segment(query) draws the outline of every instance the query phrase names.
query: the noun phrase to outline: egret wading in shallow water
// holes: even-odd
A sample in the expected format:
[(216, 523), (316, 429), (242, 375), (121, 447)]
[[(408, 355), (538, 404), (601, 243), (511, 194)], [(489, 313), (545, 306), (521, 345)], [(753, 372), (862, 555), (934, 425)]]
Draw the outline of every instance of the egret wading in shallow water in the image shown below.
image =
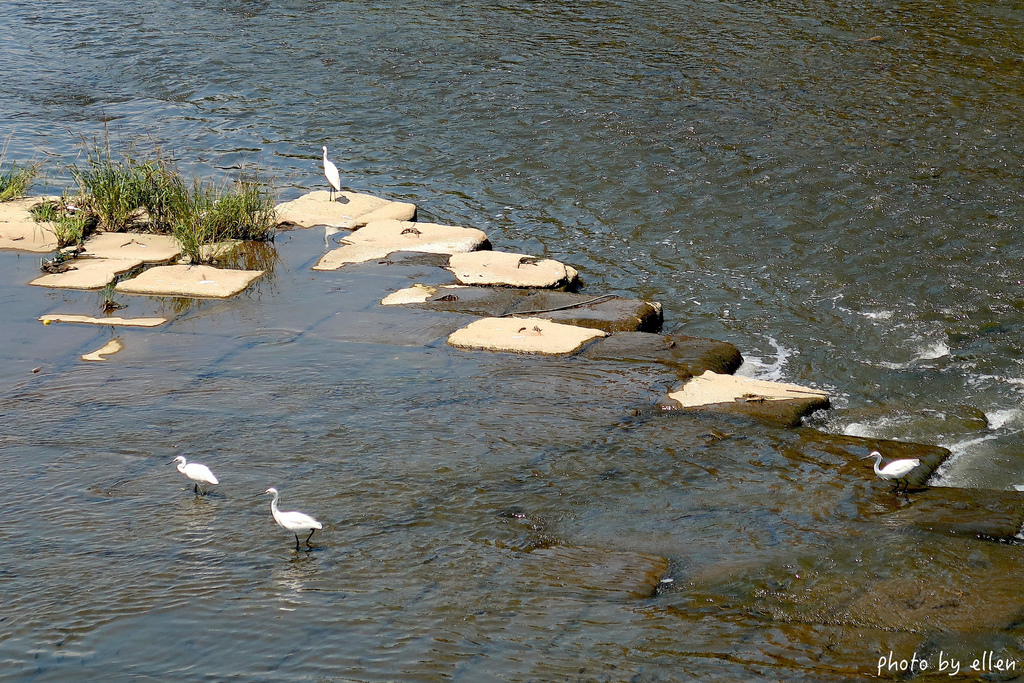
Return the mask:
[(328, 181), (332, 189), (330, 196), (330, 201), (334, 201), (333, 192), (336, 191), (340, 193), (341, 189), (340, 180), (340, 175), (336, 165), (327, 158), (327, 148), (323, 145), (323, 164), (324, 174)]
[(178, 463), (176, 469), (194, 482), (194, 489), (197, 495), (205, 495), (205, 492), (201, 489), (200, 484), (218, 485), (219, 481), (209, 468), (205, 465), (197, 463), (187, 463), (185, 456), (178, 456), (172, 462)]
[(298, 511), (280, 511), (278, 507), (279, 493), (276, 488), (270, 487), (264, 493), (273, 495), (271, 506), (272, 514), (277, 524), (293, 533), (296, 539), (296, 551), (300, 548), (298, 532), (304, 532), (308, 530), (309, 534), (306, 539), (306, 546), (311, 547), (310, 540), (315, 530), (322, 529), (322, 524), (310, 516)]
[(904, 493), (909, 484), (906, 477), (914, 468), (918, 467), (921, 463), (919, 459), (902, 459), (893, 461), (881, 468), (879, 466), (883, 457), (881, 453), (877, 451), (873, 451), (863, 459), (871, 458), (875, 458), (874, 471), (878, 476), (884, 480), (896, 480), (896, 486), (893, 490), (898, 491), (901, 479), (904, 486)]

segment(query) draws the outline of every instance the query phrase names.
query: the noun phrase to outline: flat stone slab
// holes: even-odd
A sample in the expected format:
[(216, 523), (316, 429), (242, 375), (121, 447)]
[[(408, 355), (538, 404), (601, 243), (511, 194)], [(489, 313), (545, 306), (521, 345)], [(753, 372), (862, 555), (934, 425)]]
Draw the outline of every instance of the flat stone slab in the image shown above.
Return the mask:
[(234, 270), (222, 269), (201, 265), (169, 265), (150, 268), (135, 278), (118, 283), (115, 288), (118, 292), (129, 294), (195, 297), (227, 298), (242, 292), (258, 278), (263, 275), (264, 271)]
[(136, 259), (145, 263), (158, 263), (172, 260), (181, 254), (181, 247), (175, 238), (165, 235), (106, 232), (92, 235), (84, 243), (85, 250), (81, 256), (95, 258), (118, 259)]
[[(980, 535), (996, 539), (1014, 539), (1024, 525), (1024, 497), (1017, 492), (986, 489), (968, 489), (937, 487), (916, 491), (912, 491), (906, 496), (907, 504), (893, 511), (888, 511), (878, 516), (888, 529), (900, 525), (910, 525), (930, 531), (955, 535)], [(878, 509), (877, 503), (873, 508)]]
[(606, 336), (602, 331), (561, 324), (541, 318), (485, 318), (473, 322), (450, 335), (447, 341), (449, 345), (459, 348), (528, 354), (567, 355), (577, 352), (589, 341)]
[(578, 283), (578, 272), (573, 268), (551, 259), (541, 259), (523, 254), (490, 251), (454, 254), (449, 261), (449, 268), (455, 275), (458, 282), (464, 285), (481, 285), (557, 289), (573, 289)]
[(81, 356), (81, 359), (87, 361), (103, 361), (107, 359), (103, 356), (111, 355), (118, 352), (123, 349), (123, 345), (119, 340), (115, 339), (108, 342), (103, 346), (95, 351)]
[(100, 318), (77, 314), (48, 314), (40, 316), (39, 320), (45, 324), (58, 323), (72, 323), (136, 327), (155, 327), (166, 323), (168, 319), (159, 317), (133, 318), (125, 318), (114, 316)]
[(681, 389), (668, 394), (667, 408), (695, 408), (743, 414), (769, 425), (787, 427), (799, 426), (802, 416), (829, 406), (829, 398), (826, 392), (794, 385), (719, 374), (709, 370), (685, 383)]
[(597, 360), (658, 363), (673, 369), (679, 378), (685, 380), (709, 370), (719, 374), (732, 374), (744, 362), (739, 351), (732, 343), (683, 335), (667, 335), (642, 332), (619, 332), (600, 340), (589, 346), (581, 353), (582, 357)]
[(611, 296), (595, 297), (572, 293), (533, 289), (452, 285), (431, 286), (416, 284), (411, 287), (394, 293), (381, 300), (381, 305), (416, 305), (424, 308), (491, 317), (499, 317), (514, 314), (520, 316), (535, 314), (553, 321), (612, 332), (646, 329), (660, 329), (662, 321), (662, 307), (657, 303)]
[(59, 198), (55, 197), (28, 197), (0, 203), (0, 249), (13, 249), (41, 253), (51, 252), (57, 249), (58, 241), (56, 236), (47, 224), (36, 222), (30, 212), (30, 208), (44, 201)]
[(102, 288), (112, 283), (119, 274), (127, 272), (143, 264), (140, 259), (124, 258), (79, 258), (63, 262), (69, 269), (63, 272), (44, 275), (30, 282), (31, 285), (67, 289), (97, 289)]
[(318, 270), (334, 270), (346, 264), (362, 262), (383, 258), (394, 252), (412, 252), (442, 254), (452, 254), (489, 248), (490, 244), (485, 233), (476, 229), (427, 223), (393, 220), (373, 221), (344, 238), (345, 245), (324, 255), (313, 269)]
[(335, 201), (331, 201), (329, 191), (313, 191), (294, 200), (278, 204), (276, 208), (279, 224), (292, 224), (304, 227), (312, 227), (318, 225), (354, 229), (375, 221), (391, 219), (405, 221), (414, 219), (416, 214), (416, 204), (391, 201), (370, 195), (350, 192), (334, 193), (336, 197)]

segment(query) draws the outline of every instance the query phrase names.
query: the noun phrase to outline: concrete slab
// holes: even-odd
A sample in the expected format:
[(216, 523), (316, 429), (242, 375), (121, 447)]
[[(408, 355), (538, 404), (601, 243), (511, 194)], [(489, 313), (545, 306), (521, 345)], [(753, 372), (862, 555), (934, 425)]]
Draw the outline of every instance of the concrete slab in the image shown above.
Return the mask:
[(85, 250), (81, 256), (95, 258), (119, 259), (131, 258), (147, 263), (158, 263), (172, 260), (180, 255), (181, 249), (177, 240), (171, 236), (150, 234), (105, 232), (92, 235), (84, 242)]
[(39, 317), (39, 320), (45, 324), (58, 323), (72, 323), (135, 327), (155, 327), (166, 323), (168, 319), (160, 317), (132, 318), (125, 318), (114, 316), (100, 318), (77, 314), (48, 314)]
[(30, 212), (31, 207), (44, 201), (59, 198), (55, 197), (28, 197), (0, 203), (0, 249), (13, 249), (41, 253), (51, 252), (57, 250), (58, 240), (51, 228), (44, 223), (36, 223)]
[(118, 339), (113, 339), (100, 348), (93, 352), (81, 356), (81, 359), (87, 361), (103, 361), (107, 359), (103, 356), (111, 355), (120, 351), (124, 348), (122, 343)]
[(589, 346), (581, 353), (582, 357), (598, 360), (614, 360), (632, 362), (652, 362), (662, 364), (675, 371), (676, 376), (685, 380), (709, 370), (719, 374), (731, 374), (739, 368), (743, 359), (738, 349), (731, 343), (683, 335), (667, 335), (639, 332), (619, 332), (600, 340)]
[(489, 242), (485, 233), (476, 229), (454, 226), (393, 220), (371, 222), (344, 239), (346, 245), (327, 254), (314, 266), (314, 270), (332, 270), (346, 264), (379, 259), (396, 252), (413, 252), (439, 254), (451, 254), (488, 248)]
[(121, 258), (80, 258), (75, 259), (64, 262), (63, 266), (67, 266), (68, 270), (58, 273), (46, 274), (30, 282), (30, 285), (56, 288), (73, 289), (100, 289), (112, 283), (118, 275), (129, 271), (142, 265), (141, 259)]
[(416, 214), (416, 204), (391, 201), (370, 195), (350, 192), (334, 193), (339, 196), (332, 203), (329, 191), (313, 191), (294, 200), (278, 204), (276, 208), (279, 224), (290, 224), (308, 227), (318, 225), (354, 229), (376, 220), (412, 220)]
[(561, 324), (540, 318), (485, 318), (474, 322), (452, 334), (447, 341), (449, 345), (459, 348), (529, 354), (565, 355), (577, 352), (589, 341), (606, 336), (602, 331)]
[(243, 291), (262, 275), (264, 271), (234, 270), (221, 269), (202, 265), (170, 265), (151, 268), (132, 279), (118, 283), (115, 288), (118, 292), (130, 294), (194, 297), (228, 298)]
[(578, 272), (573, 268), (551, 259), (541, 259), (527, 255), (503, 252), (488, 251), (459, 254), (453, 254), (448, 265), (461, 285), (484, 285), (532, 288), (564, 289), (571, 290), (578, 284)]
[(711, 410), (743, 414), (769, 425), (784, 427), (799, 426), (802, 416), (829, 406), (829, 398), (827, 392), (794, 385), (719, 374), (709, 370), (688, 380), (681, 389), (668, 394), (666, 407)]

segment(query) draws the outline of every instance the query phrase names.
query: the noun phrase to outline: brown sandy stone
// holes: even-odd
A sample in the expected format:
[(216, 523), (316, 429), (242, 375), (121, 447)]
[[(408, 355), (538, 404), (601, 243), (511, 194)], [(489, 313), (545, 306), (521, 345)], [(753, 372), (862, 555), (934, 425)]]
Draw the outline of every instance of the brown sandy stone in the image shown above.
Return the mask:
[(81, 256), (96, 258), (120, 259), (131, 258), (147, 263), (160, 263), (176, 258), (181, 252), (180, 243), (171, 236), (136, 233), (105, 232), (93, 235), (84, 242), (85, 251)]
[(116, 326), (143, 327), (155, 327), (166, 323), (168, 319), (159, 317), (141, 318), (124, 318), (115, 316), (100, 318), (76, 314), (46, 314), (38, 319), (45, 324), (56, 323), (75, 323)]
[(103, 361), (107, 359), (104, 356), (116, 353), (123, 349), (123, 345), (118, 339), (113, 339), (100, 348), (93, 352), (81, 356), (81, 359), (87, 361)]
[(37, 223), (30, 213), (30, 208), (46, 200), (59, 199), (55, 197), (28, 197), (0, 203), (0, 249), (13, 249), (41, 253), (51, 252), (57, 249), (58, 241), (51, 228), (47, 223)]
[(120, 293), (170, 296), (227, 298), (242, 292), (253, 282), (262, 275), (264, 271), (230, 270), (201, 265), (170, 265), (154, 267), (129, 280), (118, 283), (115, 289)]
[(44, 275), (30, 282), (31, 285), (57, 288), (74, 289), (97, 289), (102, 288), (112, 283), (119, 274), (127, 272), (141, 265), (142, 261), (138, 259), (126, 258), (77, 258), (63, 262), (69, 269), (63, 272)]
[(724, 375), (708, 370), (701, 375), (691, 378), (681, 389), (668, 394), (666, 407), (710, 410), (743, 414), (769, 425), (783, 427), (799, 426), (802, 417), (812, 412), (829, 406), (829, 398), (826, 392), (795, 385)]
[(460, 284), (469, 285), (492, 285), (531, 288), (572, 289), (578, 284), (578, 274), (576, 270), (557, 261), (549, 259), (542, 259), (522, 254), (490, 251), (453, 254), (449, 262), (449, 267)]
[(485, 318), (472, 323), (449, 336), (447, 344), (460, 348), (531, 354), (564, 355), (576, 352), (588, 342), (606, 335), (601, 331), (556, 323), (540, 318), (510, 318)]
[(276, 209), (279, 223), (293, 224), (308, 228), (317, 225), (354, 229), (376, 220), (412, 220), (416, 214), (416, 204), (392, 201), (369, 195), (350, 192), (334, 193), (342, 199), (331, 202), (329, 191), (313, 191), (294, 200), (277, 205)]
[(324, 255), (313, 270), (333, 270), (346, 264), (363, 262), (382, 258), (394, 252), (414, 252), (440, 254), (450, 254), (488, 248), (489, 242), (485, 233), (476, 229), (435, 224), (393, 220), (371, 222), (344, 239), (345, 245)]

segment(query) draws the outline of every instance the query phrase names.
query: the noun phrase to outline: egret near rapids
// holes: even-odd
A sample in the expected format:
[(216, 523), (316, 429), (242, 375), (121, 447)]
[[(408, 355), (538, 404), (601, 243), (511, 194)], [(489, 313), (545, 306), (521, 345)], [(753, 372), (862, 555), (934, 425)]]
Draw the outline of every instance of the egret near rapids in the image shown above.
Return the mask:
[(194, 490), (197, 495), (206, 495), (199, 484), (218, 485), (219, 481), (209, 468), (205, 465), (197, 463), (188, 463), (184, 456), (177, 456), (172, 462), (178, 463), (176, 469), (194, 482)]
[(874, 471), (878, 476), (884, 480), (896, 480), (896, 486), (892, 491), (898, 491), (902, 481), (905, 493), (909, 484), (906, 477), (910, 472), (921, 464), (920, 459), (905, 459), (895, 460), (880, 468), (879, 466), (882, 460), (882, 454), (878, 451), (873, 451), (862, 459), (875, 458)]
[(270, 487), (264, 493), (273, 495), (271, 506), (272, 515), (277, 524), (293, 533), (296, 539), (296, 550), (300, 549), (298, 532), (309, 531), (306, 542), (307, 547), (311, 547), (310, 540), (315, 530), (322, 530), (322, 523), (308, 515), (297, 511), (280, 511), (278, 507), (279, 493), (276, 488)]
[(330, 201), (334, 201), (333, 192), (336, 191), (340, 193), (341, 189), (340, 180), (340, 175), (336, 165), (327, 158), (327, 147), (322, 145), (323, 155), (323, 164), (324, 174), (328, 181), (332, 189), (330, 196)]

